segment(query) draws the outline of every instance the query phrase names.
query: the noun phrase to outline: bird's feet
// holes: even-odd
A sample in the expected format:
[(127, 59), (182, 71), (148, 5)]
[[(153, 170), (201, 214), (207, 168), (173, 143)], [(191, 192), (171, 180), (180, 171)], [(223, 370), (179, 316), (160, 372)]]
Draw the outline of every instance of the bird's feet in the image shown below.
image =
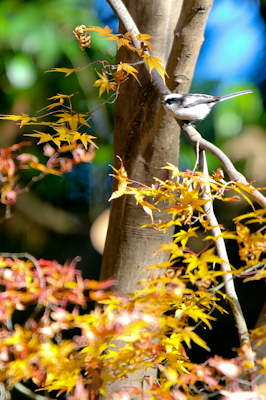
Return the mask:
[(184, 130), (188, 127), (190, 126), (195, 129), (196, 128), (194, 124), (192, 123), (195, 121), (184, 121), (184, 125), (183, 123), (182, 128)]

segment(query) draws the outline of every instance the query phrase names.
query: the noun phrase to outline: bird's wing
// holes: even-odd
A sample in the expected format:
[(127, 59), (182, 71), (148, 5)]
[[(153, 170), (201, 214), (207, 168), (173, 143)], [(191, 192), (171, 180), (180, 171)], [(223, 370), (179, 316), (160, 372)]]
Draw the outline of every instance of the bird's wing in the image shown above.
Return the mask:
[(194, 94), (189, 94), (184, 97), (183, 104), (182, 104), (184, 108), (190, 108), (197, 105), (201, 104), (212, 103), (214, 102), (215, 103), (219, 101), (220, 99), (220, 97), (208, 95)]

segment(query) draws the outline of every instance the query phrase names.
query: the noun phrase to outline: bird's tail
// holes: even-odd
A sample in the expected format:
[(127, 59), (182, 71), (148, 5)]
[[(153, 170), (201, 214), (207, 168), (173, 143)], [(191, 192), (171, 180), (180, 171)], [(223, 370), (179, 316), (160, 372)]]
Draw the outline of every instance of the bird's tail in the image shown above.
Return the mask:
[(227, 100), (227, 99), (235, 97), (242, 95), (249, 94), (249, 93), (253, 93), (253, 91), (251, 90), (245, 90), (237, 92), (230, 94), (226, 95), (221, 97), (220, 100), (221, 101)]

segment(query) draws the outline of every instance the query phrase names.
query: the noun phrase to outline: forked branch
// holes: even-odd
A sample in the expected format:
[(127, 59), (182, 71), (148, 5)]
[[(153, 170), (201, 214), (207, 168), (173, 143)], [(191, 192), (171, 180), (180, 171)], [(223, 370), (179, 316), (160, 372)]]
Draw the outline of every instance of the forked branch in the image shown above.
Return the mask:
[[(238, 331), (241, 345), (247, 344), (251, 348), (249, 339), (247, 326), (235, 288), (225, 244), (224, 238), (220, 236), (222, 232), (220, 228), (213, 209), (210, 186), (206, 184), (203, 191), (203, 198), (209, 201), (203, 206), (208, 220), (209, 220), (209, 224), (212, 228), (212, 235), (218, 238), (215, 243), (218, 256), (224, 261), (221, 265), (221, 269), (226, 273), (223, 277), (226, 293), (232, 302), (230, 303)], [(177, 121), (188, 139), (194, 148), (197, 153), (198, 151), (197, 157), (199, 161), (199, 170), (207, 176), (209, 175), (205, 151), (206, 150), (215, 156), (221, 163), (231, 179), (244, 185), (248, 185), (250, 187), (245, 177), (237, 171), (232, 163), (226, 155), (217, 147), (203, 138), (193, 125), (188, 124), (184, 124), (180, 121)], [(256, 201), (263, 207), (266, 205), (266, 198), (258, 191), (254, 189), (252, 194)]]
[(217, 159), (222, 165), (224, 169), (232, 181), (238, 182), (245, 186), (249, 187), (249, 192), (253, 197), (257, 203), (263, 207), (266, 207), (266, 198), (260, 192), (250, 185), (244, 176), (238, 171), (236, 169), (233, 164), (223, 151), (213, 144), (203, 138), (193, 125), (189, 124), (185, 124), (181, 121), (177, 121), (181, 128), (195, 150), (198, 147), (199, 150), (205, 150), (214, 155)]

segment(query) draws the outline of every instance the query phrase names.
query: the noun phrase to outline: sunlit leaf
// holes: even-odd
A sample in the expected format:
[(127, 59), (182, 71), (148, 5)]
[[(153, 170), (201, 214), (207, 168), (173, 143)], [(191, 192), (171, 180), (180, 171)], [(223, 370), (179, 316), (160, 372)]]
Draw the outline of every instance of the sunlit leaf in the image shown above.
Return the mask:
[(99, 92), (99, 98), (106, 90), (108, 94), (109, 93), (110, 85), (109, 80), (104, 70), (102, 74), (97, 71), (96, 71), (100, 79), (96, 80), (93, 85), (95, 87), (100, 87)]
[(71, 68), (73, 69), (67, 68), (52, 68), (52, 70), (45, 71), (48, 72), (60, 72), (65, 73), (65, 77), (66, 77), (73, 73), (74, 72), (78, 71), (81, 69), (79, 68)]

